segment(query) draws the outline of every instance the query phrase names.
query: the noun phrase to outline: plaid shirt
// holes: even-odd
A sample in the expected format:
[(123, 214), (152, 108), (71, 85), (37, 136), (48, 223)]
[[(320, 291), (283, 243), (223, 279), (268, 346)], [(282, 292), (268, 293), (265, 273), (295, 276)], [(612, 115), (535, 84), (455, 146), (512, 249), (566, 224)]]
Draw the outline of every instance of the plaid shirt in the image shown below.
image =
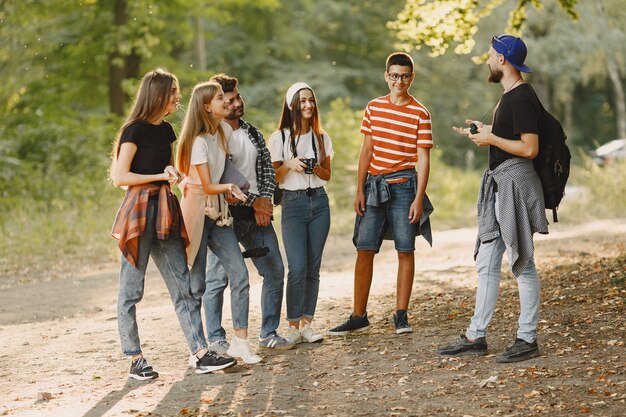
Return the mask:
[(275, 173), (271, 160), (271, 157), (262, 134), (257, 128), (246, 122), (242, 119), (240, 122), (240, 128), (245, 130), (251, 142), (257, 147), (258, 153), (256, 164), (257, 185), (259, 194), (248, 193), (248, 199), (244, 204), (247, 206), (252, 206), (253, 202), (259, 197), (267, 198), (271, 200), (276, 186)]
[(123, 201), (117, 213), (111, 232), (112, 237), (118, 240), (118, 245), (123, 255), (132, 266), (136, 267), (138, 256), (139, 239), (143, 234), (146, 228), (148, 205), (151, 196), (158, 195), (158, 207), (156, 213), (156, 236), (158, 240), (168, 240), (171, 235), (180, 234), (182, 240), (185, 247), (189, 246), (189, 241), (184, 224), (180, 206), (176, 195), (171, 192), (170, 184), (159, 185), (149, 184), (137, 185), (128, 187)]
[[(543, 234), (548, 234), (548, 227), (541, 183), (531, 160), (517, 157), (505, 160), (493, 170), (487, 169), (484, 173), (479, 193), (477, 206), (478, 230), (474, 254), (474, 260), (479, 252), (480, 245), (501, 236), (505, 244), (509, 258), (511, 271), (517, 278), (534, 255), (533, 233), (537, 232)], [(496, 186), (498, 191), (499, 222), (495, 215), (495, 198)]]

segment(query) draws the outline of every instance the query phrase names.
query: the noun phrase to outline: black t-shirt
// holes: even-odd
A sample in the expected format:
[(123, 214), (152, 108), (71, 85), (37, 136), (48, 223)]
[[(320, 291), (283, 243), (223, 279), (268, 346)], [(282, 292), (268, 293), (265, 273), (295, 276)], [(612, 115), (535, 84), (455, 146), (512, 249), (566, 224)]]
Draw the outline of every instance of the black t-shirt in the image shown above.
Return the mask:
[[(130, 171), (134, 173), (147, 175), (163, 173), (166, 166), (170, 164), (172, 155), (171, 148), (171, 144), (176, 140), (176, 136), (170, 123), (164, 121), (159, 125), (154, 125), (150, 123), (142, 121), (138, 121), (131, 124), (123, 131), (120, 140), (120, 144), (127, 142), (131, 142), (137, 145), (137, 150), (132, 161)], [(157, 181), (153, 184), (164, 184), (166, 181)]]
[[(505, 139), (516, 140), (521, 140), (521, 133), (534, 133), (538, 135), (541, 117), (541, 107), (536, 96), (528, 84), (522, 84), (503, 95), (494, 115), (492, 129), (492, 133)], [(489, 167), (493, 170), (501, 163), (508, 159), (518, 157), (494, 146), (489, 146)]]

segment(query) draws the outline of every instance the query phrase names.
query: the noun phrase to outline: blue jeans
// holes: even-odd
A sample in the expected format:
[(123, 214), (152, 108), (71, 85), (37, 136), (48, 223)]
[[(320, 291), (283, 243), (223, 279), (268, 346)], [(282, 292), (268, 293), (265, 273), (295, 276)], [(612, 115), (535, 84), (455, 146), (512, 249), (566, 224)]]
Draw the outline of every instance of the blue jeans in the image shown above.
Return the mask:
[[(494, 314), (498, 297), (502, 259), (506, 248), (503, 239), (499, 237), (487, 243), (481, 243), (476, 259), (476, 266), (478, 273), (478, 283), (475, 310), (469, 327), (466, 332), (466, 337), (473, 339), (486, 336), (488, 326)], [(520, 313), (518, 321), (517, 337), (531, 343), (536, 339), (540, 304), (540, 284), (534, 261), (532, 257), (517, 279), (520, 302)], [(498, 195), (496, 192), (495, 205), (496, 218), (499, 222)]]
[(319, 289), (319, 274), (323, 251), (330, 227), (330, 212), (328, 198), (325, 190), (321, 187), (311, 190), (311, 195), (307, 195), (307, 190), (289, 191), (284, 189), (282, 201), (282, 237), (288, 264), (288, 273), (286, 294), (287, 314), (287, 322), (298, 322), (304, 317), (312, 319), (315, 312)]
[[(261, 306), (262, 320), (260, 337), (264, 338), (275, 332), (279, 326), (283, 296), (284, 278), (284, 267), (279, 248), (277, 237), (271, 223), (266, 227), (257, 226), (255, 219), (234, 219), (234, 229), (238, 242), (247, 250), (265, 247), (269, 248), (269, 253), (262, 257), (254, 257), (250, 258), (263, 279), (261, 298)], [(207, 291), (215, 293), (222, 293), (228, 284), (228, 275), (222, 262), (213, 252), (209, 250), (207, 275), (212, 278), (207, 284)], [(207, 325), (207, 332), (216, 336), (226, 334), (222, 327), (213, 329)], [(217, 307), (215, 322), (221, 323), (222, 306), (220, 297)]]
[(203, 300), (208, 341), (212, 342), (225, 339), (226, 335), (224, 330), (221, 326), (221, 314), (223, 302), (223, 295), (227, 282), (223, 286), (223, 277), (219, 275), (207, 274), (207, 256), (208, 248), (222, 261), (226, 274), (230, 278), (231, 288), (231, 308), (232, 320), (234, 329), (248, 329), (249, 301), (249, 276), (234, 232), (233, 227), (221, 227), (216, 225), (215, 221), (205, 216), (204, 229), (200, 247), (191, 270), (192, 293), (197, 300)]
[(180, 325), (187, 340), (190, 351), (194, 353), (207, 347), (202, 327), (200, 304), (192, 295), (191, 291), (189, 271), (185, 261), (186, 257), (180, 234), (171, 234), (168, 240), (157, 240), (156, 235), (156, 217), (158, 202), (154, 199), (150, 199), (147, 210), (146, 228), (142, 236), (138, 237), (138, 259), (136, 268), (129, 263), (123, 255), (121, 259), (121, 266), (117, 313), (120, 338), (122, 350), (125, 355), (136, 355), (142, 353), (138, 331), (136, 316), (136, 304), (143, 298), (144, 290), (145, 274), (149, 256), (153, 259), (164, 280), (175, 308)]
[[(411, 224), (408, 217), (411, 205), (416, 197), (416, 178), (414, 177), (405, 182), (389, 184), (389, 189), (391, 196), (390, 200), (378, 206), (367, 205), (363, 216), (360, 220), (356, 245), (357, 250), (372, 250), (378, 252), (381, 246), (386, 229), (389, 227), (394, 241), (396, 252), (415, 252), (415, 239), (417, 232), (418, 224)], [(366, 183), (365, 196), (371, 184)]]

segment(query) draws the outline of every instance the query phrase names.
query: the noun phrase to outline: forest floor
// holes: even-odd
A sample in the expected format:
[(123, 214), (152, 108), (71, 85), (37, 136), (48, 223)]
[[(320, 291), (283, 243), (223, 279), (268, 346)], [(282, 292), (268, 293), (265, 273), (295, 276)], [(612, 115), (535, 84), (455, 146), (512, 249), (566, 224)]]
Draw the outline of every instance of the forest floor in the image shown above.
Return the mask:
[[(356, 336), (325, 338), (321, 344), (302, 344), (290, 351), (259, 351), (264, 361), (255, 366), (240, 364), (224, 372), (197, 376), (187, 365), (187, 349), (164, 284), (152, 265), (146, 280), (146, 294), (138, 309), (144, 353), (159, 372), (160, 378), (146, 383), (127, 379), (129, 362), (120, 354), (116, 319), (117, 265), (99, 266), (96, 270), (31, 276), (27, 279), (4, 277), (0, 285), (0, 415), (84, 417), (245, 416), (626, 416), (626, 220), (611, 220), (575, 226), (559, 223), (551, 227), (550, 235), (536, 237), (536, 262), (541, 275), (542, 303), (539, 330), (540, 357), (516, 364), (496, 364), (494, 356), (514, 340), (517, 323), (518, 303), (516, 282), (509, 273), (504, 274), (497, 310), (488, 334), (489, 355), (479, 358), (438, 358), (433, 349), (458, 337), (472, 316), (476, 278), (472, 257), (475, 229), (436, 232), (432, 249), (422, 240), (417, 243), (415, 279), (410, 317), (414, 333), (396, 336), (391, 319), (395, 303), (396, 255), (388, 241), (376, 259), (374, 281), (368, 309), (371, 323), (370, 331)], [(315, 327), (323, 331), (341, 322), (350, 314), (354, 252), (349, 237), (332, 237), (326, 247)], [(261, 281), (257, 275), (251, 274), (250, 339), (257, 340), (260, 321), (259, 304)], [(223, 327), (230, 329), (229, 318)]]

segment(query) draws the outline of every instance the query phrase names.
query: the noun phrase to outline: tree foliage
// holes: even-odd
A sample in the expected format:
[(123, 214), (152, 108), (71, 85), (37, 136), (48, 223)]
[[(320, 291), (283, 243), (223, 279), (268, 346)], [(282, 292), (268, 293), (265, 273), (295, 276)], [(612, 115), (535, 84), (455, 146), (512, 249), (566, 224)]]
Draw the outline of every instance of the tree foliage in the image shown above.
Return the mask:
[[(398, 31), (398, 37), (403, 48), (409, 50), (414, 48), (419, 50), (423, 46), (429, 47), (433, 56), (443, 55), (451, 45), (455, 45), (455, 52), (461, 54), (469, 54), (475, 45), (474, 37), (478, 30), (477, 26), (480, 21), (492, 14), (495, 9), (511, 2), (503, 0), (407, 0), (405, 7), (398, 15), (396, 20), (388, 24), (390, 28)], [(544, 0), (518, 0), (516, 6), (511, 10), (505, 32), (518, 35), (522, 32), (528, 16), (527, 9), (529, 5), (537, 9), (543, 9)], [(574, 20), (579, 17), (575, 7), (579, 0), (557, 0), (560, 6)]]

